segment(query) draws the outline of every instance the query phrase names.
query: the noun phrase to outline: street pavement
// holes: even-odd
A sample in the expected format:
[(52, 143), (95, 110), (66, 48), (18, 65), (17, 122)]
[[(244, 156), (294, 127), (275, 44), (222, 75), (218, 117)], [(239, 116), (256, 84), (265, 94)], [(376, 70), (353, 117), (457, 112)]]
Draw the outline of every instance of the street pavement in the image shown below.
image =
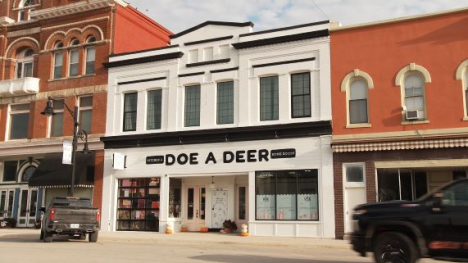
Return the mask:
[[(347, 241), (328, 239), (275, 237), (242, 237), (236, 234), (206, 233), (179, 233), (172, 235), (142, 232), (125, 232), (107, 233), (101, 232), (97, 243), (59, 237), (55, 237), (52, 243), (44, 243), (39, 240), (39, 230), (25, 229), (0, 229), (0, 263), (33, 263), (37, 262), (58, 263), (136, 263), (151, 262), (176, 263), (189, 262), (200, 263), (207, 262), (230, 263), (349, 263), (372, 262), (370, 257), (362, 258), (352, 251)], [(421, 263), (437, 262), (431, 260), (423, 259)]]

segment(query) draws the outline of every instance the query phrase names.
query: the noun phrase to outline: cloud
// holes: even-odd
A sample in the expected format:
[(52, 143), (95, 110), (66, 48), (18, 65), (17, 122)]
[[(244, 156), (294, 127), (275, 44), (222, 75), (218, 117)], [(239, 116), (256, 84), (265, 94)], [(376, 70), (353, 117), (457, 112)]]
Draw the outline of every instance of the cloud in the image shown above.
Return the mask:
[(255, 23), (255, 31), (325, 20), (339, 21), (345, 25), (375, 21), (399, 17), (440, 11), (450, 9), (468, 7), (468, 0), (414, 0), (410, 1), (404, 0), (194, 0), (190, 1), (180, 0), (126, 0), (132, 5), (167, 28), (176, 33), (209, 20), (213, 20), (237, 22), (244, 22), (251, 21)]

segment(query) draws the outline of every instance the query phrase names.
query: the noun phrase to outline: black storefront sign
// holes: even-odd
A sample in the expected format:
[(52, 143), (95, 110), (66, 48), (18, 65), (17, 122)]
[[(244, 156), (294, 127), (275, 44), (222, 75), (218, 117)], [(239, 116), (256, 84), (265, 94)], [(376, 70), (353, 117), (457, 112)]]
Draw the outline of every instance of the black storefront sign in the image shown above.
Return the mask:
[(230, 163), (244, 163), (267, 162), (271, 159), (292, 158), (296, 158), (296, 149), (292, 148), (286, 149), (276, 149), (270, 151), (266, 149), (252, 150), (226, 151), (223, 152), (222, 157), (217, 157), (210, 151), (204, 159), (200, 160), (200, 154), (195, 152), (189, 153), (182, 153), (177, 155), (171, 154), (152, 156), (146, 157), (146, 164), (166, 164), (167, 166), (171, 166), (175, 164), (184, 165), (188, 164), (191, 165), (197, 165), (201, 162), (208, 164), (217, 164), (218, 162), (227, 164)]

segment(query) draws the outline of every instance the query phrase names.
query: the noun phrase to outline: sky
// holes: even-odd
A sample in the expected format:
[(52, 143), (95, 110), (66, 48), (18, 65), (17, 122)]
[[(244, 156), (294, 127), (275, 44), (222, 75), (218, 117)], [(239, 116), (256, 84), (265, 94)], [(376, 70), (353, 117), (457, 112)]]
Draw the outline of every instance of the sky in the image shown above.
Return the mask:
[(338, 21), (345, 25), (349, 25), (415, 15), (459, 8), (468, 7), (468, 0), (189, 0), (125, 0), (143, 13), (147, 15), (173, 32), (177, 33), (204, 22), (208, 20), (236, 22), (245, 22), (250, 21), (255, 24), (254, 31), (283, 27), (326, 20)]

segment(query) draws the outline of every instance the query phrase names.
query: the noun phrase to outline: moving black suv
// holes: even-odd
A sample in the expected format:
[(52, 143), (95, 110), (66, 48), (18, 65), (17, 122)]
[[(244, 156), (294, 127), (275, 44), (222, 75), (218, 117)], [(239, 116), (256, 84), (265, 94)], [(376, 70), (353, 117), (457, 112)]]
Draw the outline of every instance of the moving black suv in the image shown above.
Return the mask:
[(463, 262), (468, 262), (468, 179), (463, 179), (448, 184), (414, 202), (398, 201), (360, 205), (355, 208), (353, 218), (354, 231), (351, 236), (351, 243), (355, 251), (359, 252), (361, 256), (365, 256), (367, 252), (373, 252), (375, 261), (379, 263), (414, 263), (420, 258), (431, 257), (436, 259)]

